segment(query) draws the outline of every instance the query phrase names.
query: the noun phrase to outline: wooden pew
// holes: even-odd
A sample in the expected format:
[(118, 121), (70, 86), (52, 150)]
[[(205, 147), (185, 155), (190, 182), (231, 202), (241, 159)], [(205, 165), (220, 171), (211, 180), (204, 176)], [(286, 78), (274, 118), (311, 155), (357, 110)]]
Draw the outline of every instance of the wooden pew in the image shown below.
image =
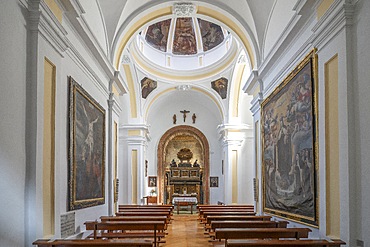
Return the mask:
[(207, 218), (210, 216), (255, 216), (255, 212), (241, 211), (222, 211), (216, 212), (212, 211), (210, 212), (203, 212), (203, 214), (201, 218), (200, 219), (202, 223), (203, 223), (207, 222)]
[(267, 238), (294, 238), (298, 239), (303, 238), (308, 238), (308, 233), (312, 231), (308, 228), (215, 228), (215, 239), (220, 240), (225, 239), (225, 245), (226, 247), (229, 239), (235, 239), (262, 238), (260, 239)]
[(346, 243), (340, 240), (329, 241), (325, 240), (311, 240), (313, 239), (307, 240), (267, 240), (263, 239), (253, 240), (247, 239), (249, 240), (234, 240), (230, 239), (227, 243), (227, 245), (225, 246), (232, 247), (242, 247), (246, 246), (263, 247), (279, 246), (292, 247), (298, 247), (296, 246), (305, 247), (340, 247), (340, 246), (345, 244)]
[(206, 224), (210, 225), (212, 221), (225, 221), (231, 220), (250, 221), (270, 221), (272, 217), (270, 216), (242, 216), (224, 215), (218, 215), (214, 216), (208, 216), (207, 219)]
[(223, 228), (286, 228), (288, 223), (290, 222), (286, 221), (214, 221), (212, 222), (211, 223), (211, 229), (213, 230)]
[(120, 213), (123, 212), (166, 212), (171, 215), (173, 215), (173, 210), (169, 208), (134, 208), (130, 209), (122, 209), (119, 211)]
[(224, 216), (220, 215), (215, 215), (217, 216), (207, 216), (207, 217), (204, 223), (205, 223), (205, 230), (207, 231), (211, 229), (211, 225), (210, 227), (212, 221), (236, 221), (234, 220), (241, 221), (269, 221), (271, 220), (271, 216), (238, 216), (228, 215)]
[(159, 205), (134, 205), (127, 204), (123, 205), (119, 205), (118, 208), (120, 212), (121, 209), (138, 208), (169, 208), (174, 209), (174, 206), (169, 204)]
[(211, 213), (219, 213), (219, 215), (224, 215), (221, 213), (228, 213), (230, 214), (239, 212), (242, 213), (253, 213), (254, 216), (255, 214), (255, 213), (253, 209), (243, 208), (223, 208), (221, 209), (199, 209), (199, 219), (203, 222), (206, 217), (205, 215)]
[(169, 225), (169, 220), (167, 216), (101, 216), (100, 219), (102, 222), (109, 221), (163, 221), (165, 224), (165, 231), (167, 228), (168, 223)]
[[(104, 238), (148, 238), (152, 237), (154, 240), (154, 246), (157, 246), (157, 238), (165, 237), (163, 232), (165, 228), (165, 223), (162, 221), (106, 221), (104, 222), (90, 221), (85, 222), (86, 230), (93, 230), (93, 239)], [(136, 230), (139, 232), (127, 232), (129, 231), (133, 231)], [(158, 232), (162, 230), (162, 233)]]
[(41, 239), (34, 242), (33, 241), (33, 245), (37, 245), (39, 247), (73, 247), (77, 246), (96, 247), (114, 246), (117, 247), (130, 247), (134, 246), (139, 247), (152, 247), (153, 245), (153, 241), (149, 240), (143, 240), (121, 239), (112, 239), (102, 240), (80, 239), (71, 239), (67, 240), (63, 239), (56, 240), (42, 239)]
[(245, 204), (232, 204), (226, 205), (210, 204), (199, 204), (198, 203), (197, 208), (215, 208), (220, 207), (218, 208), (227, 207), (235, 207), (233, 208), (241, 207), (245, 207), (254, 208), (254, 206), (253, 205)]
[(232, 228), (286, 228), (289, 222), (287, 221), (213, 221), (209, 227), (209, 234), (212, 239), (215, 239), (215, 230), (217, 229)]

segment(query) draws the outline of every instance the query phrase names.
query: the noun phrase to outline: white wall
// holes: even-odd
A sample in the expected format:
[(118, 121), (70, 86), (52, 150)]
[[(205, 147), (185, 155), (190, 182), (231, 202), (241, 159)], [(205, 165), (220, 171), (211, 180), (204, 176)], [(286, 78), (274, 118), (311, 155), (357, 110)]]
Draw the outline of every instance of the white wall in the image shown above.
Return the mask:
[(358, 220), (353, 228), (355, 232), (355, 238), (364, 241), (364, 246), (370, 246), (370, 237), (369, 233), (370, 225), (370, 185), (369, 181), (370, 173), (370, 164), (369, 166), (370, 156), (369, 150), (370, 144), (370, 128), (369, 130), (370, 115), (369, 111), (370, 99), (369, 95), (370, 91), (370, 42), (370, 31), (369, 27), (370, 19), (370, 1), (362, 0), (358, 4), (356, 9), (357, 15), (354, 19), (354, 28), (353, 39), (354, 45), (353, 49), (354, 59), (353, 63), (354, 73), (354, 77), (353, 81), (354, 87), (354, 112), (353, 129), (355, 129), (356, 143), (356, 168), (351, 161), (351, 169), (356, 169), (356, 182), (354, 190), (349, 193), (355, 193), (355, 199), (352, 203)]
[[(38, 38), (34, 39), (37, 49), (32, 49), (33, 53), (37, 53), (37, 58), (27, 49), (31, 47), (31, 35), (26, 31), (27, 6), (23, 6), (21, 1), (0, 1), (0, 30), (2, 34), (0, 38), (0, 53), (3, 61), (0, 65), (1, 80), (0, 101), (3, 106), (1, 110), (3, 118), (0, 122), (0, 162), (2, 171), (0, 175), (0, 188), (3, 200), (0, 212), (0, 220), (7, 223), (0, 225), (0, 246), (31, 246), (32, 241), (43, 237), (43, 207), (42, 186), (43, 118), (44, 58), (48, 58), (56, 67), (55, 154), (55, 237), (60, 237), (60, 216), (68, 211), (68, 165), (69, 115), (68, 76), (72, 76), (93, 98), (99, 102), (106, 111), (106, 145), (108, 141), (108, 120), (107, 91), (109, 79), (87, 49), (68, 22), (63, 23), (68, 38), (71, 42), (68, 49), (63, 51), (63, 42), (56, 44), (55, 40), (60, 39), (52, 32), (47, 34), (39, 28)], [(82, 232), (85, 228), (83, 223), (87, 220), (95, 220), (100, 216), (108, 213), (107, 205), (108, 183), (106, 175), (105, 179), (106, 201), (104, 205), (83, 209), (75, 211), (76, 221), (76, 232)], [(31, 154), (35, 161), (27, 160), (26, 152), (31, 145), (34, 149)], [(35, 110), (29, 111), (29, 102), (35, 102)], [(32, 70), (36, 76), (34, 80), (29, 76)], [(36, 140), (29, 139), (29, 134), (35, 135)], [(106, 174), (108, 170), (107, 165), (107, 155), (105, 155)], [(78, 60), (79, 55), (83, 57), (84, 61)], [(117, 115), (113, 114), (116, 120)]]
[(0, 54), (1, 58), (0, 69), (0, 83), (1, 87), (0, 94), (1, 112), (0, 129), (0, 188), (2, 201), (0, 208), (0, 246), (4, 247), (17, 246), (23, 246), (25, 235), (25, 187), (26, 161), (25, 139), (26, 117), (26, 70), (27, 52), (26, 47), (27, 39), (26, 20), (18, 1), (0, 1)]
[[(301, 28), (294, 40), (294, 44), (283, 44), (284, 52), (282, 56), (272, 61), (269, 71), (259, 71), (266, 76), (260, 78), (264, 83), (264, 97), (268, 96), (272, 91), (308, 52), (315, 46), (318, 50), (318, 121), (319, 143), (319, 229), (313, 229), (310, 237), (322, 237), (326, 235), (326, 191), (325, 180), (326, 176), (325, 155), (326, 146), (325, 141), (325, 65), (333, 56), (338, 55), (338, 82), (339, 114), (338, 118), (339, 134), (339, 161), (340, 173), (338, 179), (341, 183), (339, 188), (340, 194), (340, 238), (346, 242), (348, 246), (356, 246), (356, 240), (364, 240), (364, 246), (369, 246), (370, 242), (367, 230), (370, 226), (368, 213), (370, 209), (369, 183), (367, 183), (370, 172), (368, 161), (370, 157), (368, 152), (370, 132), (367, 127), (370, 114), (366, 111), (369, 105), (368, 94), (370, 89), (369, 84), (369, 43), (370, 33), (368, 28), (370, 8), (370, 1), (359, 1), (355, 15), (353, 28), (345, 23), (343, 19), (335, 18), (342, 14), (343, 2), (335, 1), (336, 7), (333, 12), (323, 24), (317, 26), (317, 19), (313, 18)], [(293, 222), (289, 226), (304, 226)], [(348, 20), (347, 24), (352, 23)], [(333, 23), (337, 24), (331, 27)]]
[[(209, 144), (210, 152), (210, 176), (218, 176), (220, 182), (222, 181), (221, 176), (221, 168), (222, 150), (218, 138), (217, 127), (221, 122), (221, 116), (218, 109), (216, 107), (209, 99), (200, 98), (205, 96), (196, 92), (187, 91), (183, 92), (179, 91), (175, 91), (164, 101), (159, 100), (155, 102), (150, 111), (147, 122), (150, 126), (150, 135), (152, 139), (148, 144), (147, 154), (147, 158), (149, 162), (148, 172), (148, 176), (157, 174), (157, 150), (160, 138), (170, 128), (181, 125), (188, 125), (199, 129), (206, 137)], [(218, 200), (223, 201), (222, 184), (221, 182), (218, 188), (210, 188), (210, 203), (217, 203)], [(184, 123), (182, 115), (180, 112), (185, 109), (190, 111)], [(177, 124), (174, 126), (172, 119), (173, 114), (177, 114)], [(192, 121), (191, 117), (194, 112), (197, 116), (195, 125)]]

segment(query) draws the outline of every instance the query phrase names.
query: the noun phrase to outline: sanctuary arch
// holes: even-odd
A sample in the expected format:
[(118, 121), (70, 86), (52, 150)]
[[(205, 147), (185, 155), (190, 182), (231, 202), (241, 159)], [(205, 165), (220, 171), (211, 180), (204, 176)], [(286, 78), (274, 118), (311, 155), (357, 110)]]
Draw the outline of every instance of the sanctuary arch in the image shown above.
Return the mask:
[[(157, 154), (158, 198), (158, 203), (171, 203), (171, 199), (174, 193), (177, 194), (192, 194), (198, 197), (198, 203), (207, 204), (209, 203), (209, 144), (204, 134), (199, 130), (190, 126), (177, 126), (170, 129), (164, 133), (159, 142)], [(186, 150), (190, 150), (191, 154), (188, 158), (182, 158), (178, 154), (182, 150)], [(173, 164), (171, 168), (171, 162), (174, 160), (177, 166), (173, 170)], [(172, 175), (176, 178), (176, 182), (171, 182)], [(174, 174), (174, 170), (180, 170), (179, 174)], [(189, 169), (189, 175), (182, 175), (182, 173), (186, 174)], [(193, 165), (196, 161), (197, 165)], [(182, 177), (177, 179), (176, 177)]]

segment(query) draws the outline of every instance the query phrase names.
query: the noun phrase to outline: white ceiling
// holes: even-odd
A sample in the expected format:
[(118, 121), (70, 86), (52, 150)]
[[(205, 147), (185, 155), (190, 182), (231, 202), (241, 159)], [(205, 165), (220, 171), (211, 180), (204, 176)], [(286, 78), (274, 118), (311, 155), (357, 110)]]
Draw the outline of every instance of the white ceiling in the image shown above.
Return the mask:
[[(196, 1), (186, 1), (198, 6), (198, 4), (221, 11), (222, 13), (240, 26), (246, 34), (252, 46), (256, 61), (255, 68), (257, 68), (274, 48), (296, 14), (295, 7), (301, 0), (200, 0)], [(174, 6), (172, 4), (185, 1), (143, 0), (79, 0), (84, 12), (83, 17), (89, 25), (91, 30), (102, 49), (113, 64), (113, 59), (122, 34), (122, 30), (129, 27), (135, 21), (163, 6)], [(237, 71), (236, 67), (240, 54), (245, 54), (244, 47), (240, 46), (233, 60), (227, 67), (199, 79), (199, 83), (205, 89), (204, 93), (216, 98), (214, 102), (221, 102), (223, 108), (227, 110), (231, 100), (230, 97), (225, 101), (218, 99), (210, 85), (212, 80), (225, 76), (229, 79), (229, 90), (235, 90), (233, 83), (232, 78), (236, 78)], [(153, 91), (153, 94), (161, 95), (160, 104), (166, 104), (166, 98), (169, 102), (174, 99), (173, 93), (161, 93), (160, 88), (169, 88), (166, 86), (160, 86), (160, 84), (167, 85), (168, 81), (159, 78), (151, 73), (131, 59), (134, 78), (135, 82), (139, 83), (143, 76), (151, 77), (157, 81), (159, 86), (157, 90)], [(146, 112), (146, 108), (149, 104), (137, 102), (138, 106), (142, 108), (139, 112)], [(248, 65), (242, 78), (248, 78), (251, 69)], [(215, 103), (213, 107), (209, 106), (216, 116), (219, 109)], [(191, 95), (198, 98), (199, 91)], [(123, 54), (130, 54), (129, 50), (125, 50)], [(223, 119), (228, 115), (226, 111), (222, 117)], [(151, 20), (147, 25), (159, 20)], [(201, 102), (202, 104), (206, 105), (210, 102)], [(241, 92), (242, 83), (238, 87)], [(139, 86), (135, 86), (136, 90), (140, 90)], [(150, 109), (156, 111), (156, 107)], [(135, 94), (140, 95), (140, 91)]]

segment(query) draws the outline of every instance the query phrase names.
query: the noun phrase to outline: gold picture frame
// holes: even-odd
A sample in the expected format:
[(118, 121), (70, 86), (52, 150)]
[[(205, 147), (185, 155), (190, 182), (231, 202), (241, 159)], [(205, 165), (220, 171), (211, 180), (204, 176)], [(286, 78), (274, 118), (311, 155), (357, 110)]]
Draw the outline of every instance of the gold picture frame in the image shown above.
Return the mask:
[(262, 163), (263, 195), (263, 211), (267, 213), (312, 226), (318, 227), (319, 218), (318, 209), (318, 150), (317, 111), (317, 59), (316, 50), (312, 50), (271, 94), (264, 100), (261, 106)]
[(71, 77), (69, 77), (69, 133), (69, 176), (68, 180), (69, 192), (69, 203), (68, 208), (70, 211), (103, 204), (105, 203), (105, 109)]

